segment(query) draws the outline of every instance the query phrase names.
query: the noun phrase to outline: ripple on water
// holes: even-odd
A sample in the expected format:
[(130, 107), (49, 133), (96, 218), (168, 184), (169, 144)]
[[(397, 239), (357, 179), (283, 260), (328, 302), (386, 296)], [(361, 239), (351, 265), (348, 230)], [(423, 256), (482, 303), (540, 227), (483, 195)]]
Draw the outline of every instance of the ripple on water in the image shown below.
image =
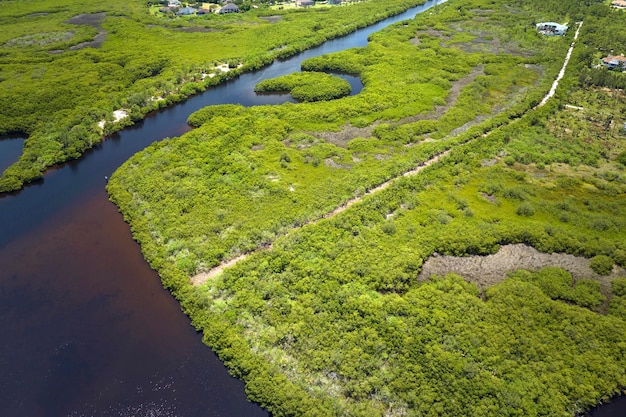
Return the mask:
[(184, 417), (177, 413), (175, 407), (167, 404), (166, 401), (152, 401), (148, 402), (130, 405), (126, 405), (118, 404), (110, 407), (106, 410), (100, 410), (94, 409), (90, 411), (79, 413), (72, 413), (69, 417), (90, 417), (96, 415), (104, 417)]

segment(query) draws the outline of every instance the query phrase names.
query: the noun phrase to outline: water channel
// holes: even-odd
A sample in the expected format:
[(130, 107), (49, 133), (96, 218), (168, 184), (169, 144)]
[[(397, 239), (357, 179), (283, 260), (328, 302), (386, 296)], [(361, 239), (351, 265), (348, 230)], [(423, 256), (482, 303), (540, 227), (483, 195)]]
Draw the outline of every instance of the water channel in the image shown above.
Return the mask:
[(9, 166), (16, 161), (22, 153), (23, 145), (25, 138), (21, 136), (7, 136), (3, 137), (0, 137), (0, 174)]
[[(170, 294), (162, 288), (158, 276), (146, 263), (116, 207), (109, 202), (104, 189), (106, 177), (133, 154), (157, 140), (182, 134), (189, 130), (186, 121), (189, 114), (207, 105), (229, 103), (248, 105), (270, 104), (285, 101), (285, 96), (254, 94), (253, 87), (260, 80), (298, 71), (301, 63), (306, 58), (366, 44), (368, 35), (392, 23), (410, 18), (442, 1), (434, 0), (399, 15), (255, 72), (246, 74), (170, 108), (159, 111), (132, 127), (112, 136), (82, 158), (48, 171), (44, 179), (17, 193), (0, 197), (0, 332), (3, 342), (0, 347), (0, 416), (55, 416), (267, 416), (267, 412), (246, 400), (243, 383), (229, 376), (223, 365), (201, 340)], [(618, 416), (619, 410), (611, 414), (595, 413), (594, 417)]]

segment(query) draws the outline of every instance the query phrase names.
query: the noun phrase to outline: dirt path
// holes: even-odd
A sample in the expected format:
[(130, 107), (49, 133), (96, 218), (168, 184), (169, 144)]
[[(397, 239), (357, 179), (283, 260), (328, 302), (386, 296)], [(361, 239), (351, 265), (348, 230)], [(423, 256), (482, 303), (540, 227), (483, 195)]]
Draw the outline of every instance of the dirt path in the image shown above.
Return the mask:
[[(368, 196), (388, 188), (391, 184), (403, 177), (407, 177), (415, 175), (429, 166), (436, 163), (442, 158), (448, 155), (450, 150), (438, 154), (411, 170), (406, 172), (399, 176), (393, 178), (369, 190), (364, 194), (349, 200), (344, 204), (338, 207), (332, 211), (320, 217), (314, 219), (306, 223), (299, 227), (290, 229), (287, 233), (291, 232), (305, 226), (314, 224), (323, 219), (329, 219), (344, 211), (353, 205), (361, 201)], [(192, 285), (202, 285), (210, 279), (220, 274), (225, 269), (234, 265), (238, 262), (246, 258), (250, 255), (259, 251), (271, 249), (272, 244), (259, 248), (249, 253), (241, 255), (225, 262), (210, 270), (193, 276), (190, 280)]]
[(230, 267), (234, 265), (238, 262), (246, 258), (249, 254), (243, 254), (239, 256), (221, 264), (217, 267), (214, 268), (209, 271), (195, 275), (190, 280), (192, 285), (200, 285), (206, 282), (210, 279), (216, 276), (222, 272), (226, 268)]
[(520, 269), (538, 270), (550, 266), (559, 267), (571, 273), (575, 279), (588, 278), (599, 280), (604, 291), (610, 291), (610, 281), (618, 277), (626, 276), (626, 271), (618, 266), (614, 266), (612, 273), (607, 276), (597, 275), (589, 266), (589, 259), (561, 253), (542, 253), (531, 247), (523, 244), (503, 245), (496, 254), (484, 256), (465, 256), (467, 257), (433, 255), (425, 262), (417, 279), (424, 282), (432, 275), (445, 275), (449, 273), (455, 273), (463, 277), (470, 282), (476, 283), (481, 290), (504, 280), (507, 273)]

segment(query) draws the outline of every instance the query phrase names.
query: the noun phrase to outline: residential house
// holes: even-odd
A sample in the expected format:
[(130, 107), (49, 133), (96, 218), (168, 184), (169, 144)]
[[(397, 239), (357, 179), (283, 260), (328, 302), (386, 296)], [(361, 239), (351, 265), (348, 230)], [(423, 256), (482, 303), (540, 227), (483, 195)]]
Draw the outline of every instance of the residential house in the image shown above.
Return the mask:
[(626, 9), (626, 0), (615, 0), (611, 3), (611, 7), (619, 9)]
[(296, 2), (297, 6), (305, 7), (309, 7), (314, 5), (316, 3), (312, 0), (297, 0)]
[(611, 56), (613, 55), (608, 55), (608, 56), (602, 59), (602, 64), (606, 66), (607, 68), (612, 69), (626, 69), (626, 57), (623, 55)]
[(542, 23), (538, 23), (536, 26), (536, 30), (545, 35), (554, 36), (561, 36), (565, 35), (566, 31), (568, 30), (568, 26), (553, 22), (546, 22)]
[(220, 15), (221, 14), (231, 13), (235, 13), (239, 12), (239, 10), (238, 6), (233, 3), (229, 3), (225, 5), (219, 10)]
[(191, 7), (185, 7), (180, 9), (179, 9), (177, 13), (176, 14), (180, 16), (186, 15), (185, 16), (196, 14), (195, 13), (196, 11), (197, 10)]

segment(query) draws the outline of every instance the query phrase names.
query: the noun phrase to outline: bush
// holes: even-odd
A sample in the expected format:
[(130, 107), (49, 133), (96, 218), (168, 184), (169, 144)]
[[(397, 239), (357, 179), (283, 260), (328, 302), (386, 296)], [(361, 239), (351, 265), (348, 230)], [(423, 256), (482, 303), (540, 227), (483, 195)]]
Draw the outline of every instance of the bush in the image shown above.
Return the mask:
[(625, 251), (621, 249), (616, 249), (613, 253), (612, 257), (616, 264), (620, 266), (625, 267), (626, 265), (626, 251)]
[(594, 309), (598, 307), (606, 298), (600, 293), (600, 285), (599, 281), (582, 279), (577, 282), (575, 287), (571, 294), (571, 301), (582, 307)]
[(622, 297), (626, 296), (626, 278), (619, 278), (612, 281), (612, 291), (614, 295), (618, 297)]
[(516, 214), (520, 216), (530, 217), (530, 216), (534, 215), (535, 211), (533, 205), (527, 202), (524, 202), (518, 206), (516, 210)]
[(610, 303), (609, 310), (609, 314), (619, 317), (626, 320), (626, 298), (622, 297), (618, 297), (612, 299)]
[(395, 234), (397, 230), (397, 226), (392, 222), (387, 222), (382, 225), (382, 231), (386, 234), (391, 235)]
[(572, 274), (560, 268), (552, 267), (547, 267), (533, 274), (537, 284), (543, 291), (546, 295), (553, 299), (560, 299), (567, 300), (571, 299), (571, 294), (573, 281)]
[(613, 268), (614, 262), (612, 258), (608, 256), (604, 255), (597, 255), (591, 259), (589, 265), (591, 269), (595, 272), (600, 275), (609, 275)]

